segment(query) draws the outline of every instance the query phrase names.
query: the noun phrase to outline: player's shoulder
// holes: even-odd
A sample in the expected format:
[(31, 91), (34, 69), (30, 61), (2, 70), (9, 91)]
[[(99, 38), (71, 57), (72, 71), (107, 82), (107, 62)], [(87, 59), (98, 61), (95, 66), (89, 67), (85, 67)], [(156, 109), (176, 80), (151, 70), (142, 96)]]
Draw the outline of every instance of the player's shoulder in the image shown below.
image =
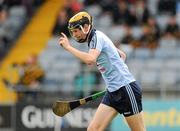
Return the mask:
[(88, 43), (91, 43), (89, 42), (94, 43), (95, 42), (96, 44), (96, 42), (100, 43), (105, 40), (106, 40), (107, 37), (106, 36), (102, 31), (94, 29), (93, 28), (89, 36)]
[(106, 34), (99, 30), (98, 31), (97, 29), (95, 33), (97, 38), (100, 39), (106, 39), (107, 38)]
[(104, 36), (105, 35), (102, 31), (98, 30), (96, 30), (95, 33), (99, 36)]

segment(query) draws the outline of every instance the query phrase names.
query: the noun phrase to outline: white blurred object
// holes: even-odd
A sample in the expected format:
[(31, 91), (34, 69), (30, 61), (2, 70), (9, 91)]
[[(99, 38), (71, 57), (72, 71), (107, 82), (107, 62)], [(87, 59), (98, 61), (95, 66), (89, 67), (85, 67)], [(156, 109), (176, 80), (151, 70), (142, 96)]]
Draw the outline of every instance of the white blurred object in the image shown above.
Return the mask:
[(108, 35), (113, 42), (115, 43), (122, 39), (125, 35), (126, 32), (123, 26), (119, 26), (115, 25), (117, 26), (112, 26), (108, 32)]
[(177, 77), (177, 72), (174, 70), (175, 71), (171, 70), (163, 70), (163, 68), (160, 74), (160, 79), (161, 87), (164, 88), (174, 88), (177, 83), (178, 78)]
[(152, 90), (153, 87), (157, 87), (158, 85), (159, 80), (158, 73), (157, 71), (153, 70), (146, 70), (148, 69), (144, 70), (142, 69), (140, 76), (140, 81), (142, 85), (142, 87), (147, 88), (151, 88)]
[(177, 47), (177, 40), (173, 38), (169, 39), (163, 38), (161, 40), (160, 38), (159, 44), (160, 48), (174, 49)]
[(137, 39), (141, 37), (143, 33), (142, 28), (143, 27), (135, 26), (133, 27), (132, 28), (132, 36)]
[(163, 15), (158, 15), (156, 16), (156, 20), (161, 30), (164, 30), (170, 18), (170, 16), (165, 14)]
[(113, 22), (112, 21), (111, 15), (109, 13), (106, 13), (102, 14), (102, 15), (98, 17), (97, 21), (98, 25), (96, 25), (100, 28), (107, 28), (111, 26)]

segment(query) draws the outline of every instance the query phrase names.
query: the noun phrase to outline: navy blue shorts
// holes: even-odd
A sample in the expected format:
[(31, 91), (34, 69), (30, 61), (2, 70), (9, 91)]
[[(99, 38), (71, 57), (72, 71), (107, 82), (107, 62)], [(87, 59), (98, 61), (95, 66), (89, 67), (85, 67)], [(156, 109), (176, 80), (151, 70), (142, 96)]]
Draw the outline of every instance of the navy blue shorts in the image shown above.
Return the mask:
[(114, 108), (118, 112), (126, 117), (129, 116), (136, 114), (142, 111), (142, 92), (140, 86), (136, 83), (138, 82), (133, 82), (127, 85), (122, 87), (116, 91), (112, 92), (107, 91), (103, 98), (101, 103), (102, 103), (109, 106)]

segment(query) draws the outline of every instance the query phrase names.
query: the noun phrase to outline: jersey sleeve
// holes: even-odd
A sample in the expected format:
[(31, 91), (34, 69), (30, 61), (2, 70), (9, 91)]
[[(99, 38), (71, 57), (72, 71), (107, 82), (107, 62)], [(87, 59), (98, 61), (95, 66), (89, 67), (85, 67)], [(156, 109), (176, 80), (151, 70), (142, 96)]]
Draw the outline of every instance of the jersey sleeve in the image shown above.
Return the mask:
[(90, 49), (98, 49), (100, 52), (102, 49), (102, 42), (101, 38), (96, 35), (98, 34), (96, 34), (92, 37), (92, 41), (91, 39), (89, 46), (90, 44)]

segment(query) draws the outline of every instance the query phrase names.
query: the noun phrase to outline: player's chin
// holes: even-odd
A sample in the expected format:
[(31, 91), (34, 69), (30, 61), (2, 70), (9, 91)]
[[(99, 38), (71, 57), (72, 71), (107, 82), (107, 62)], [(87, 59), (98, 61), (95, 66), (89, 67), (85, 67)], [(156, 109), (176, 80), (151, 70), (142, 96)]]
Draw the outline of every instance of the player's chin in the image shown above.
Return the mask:
[(75, 40), (76, 41), (79, 43), (84, 43), (86, 41), (80, 37), (73, 37)]
[(80, 38), (74, 37), (73, 38), (74, 40), (79, 41)]
[(77, 42), (82, 43), (86, 42), (86, 40), (84, 39), (78, 39)]

